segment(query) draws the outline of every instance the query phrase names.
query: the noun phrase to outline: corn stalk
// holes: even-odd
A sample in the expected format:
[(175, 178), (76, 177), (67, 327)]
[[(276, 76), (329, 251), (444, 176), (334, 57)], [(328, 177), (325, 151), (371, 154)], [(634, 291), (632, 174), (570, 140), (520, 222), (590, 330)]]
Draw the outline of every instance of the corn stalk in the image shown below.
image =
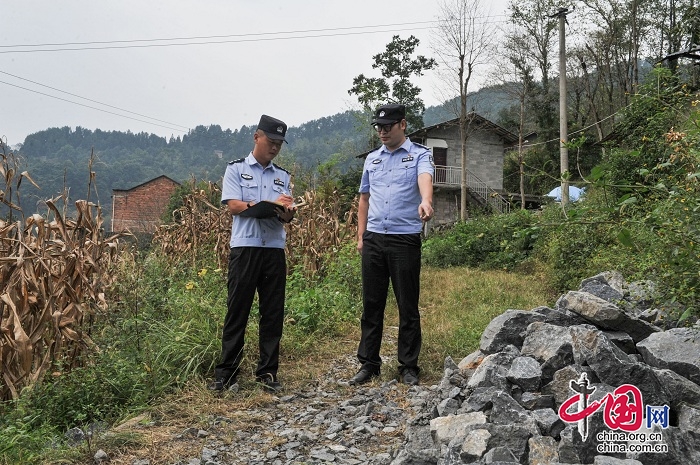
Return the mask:
[[(39, 381), (49, 370), (59, 373), (77, 366), (86, 350), (97, 350), (89, 335), (96, 313), (107, 308), (104, 291), (111, 279), (108, 269), (117, 257), (119, 250), (118, 235), (102, 238), (102, 219), (100, 206), (84, 200), (76, 201), (77, 219), (66, 218), (57, 205), (61, 199), (65, 203), (66, 195), (46, 201), (47, 215), (43, 216), (37, 213), (25, 218), (19, 203), (19, 190), (22, 180), (26, 179), (36, 185), (25, 171), (17, 176), (17, 161), (12, 153), (7, 154), (3, 145), (0, 149), (0, 173), (4, 179), (5, 187), (0, 193), (0, 201), (7, 209), (4, 219), (0, 219), (0, 399), (17, 398), (23, 388)], [(17, 198), (17, 202), (12, 201), (12, 191)]]
[[(228, 262), (232, 218), (226, 206), (214, 205), (208, 200), (221, 194), (219, 187), (212, 182), (204, 189), (195, 189), (184, 197), (182, 207), (171, 214), (178, 220), (171, 224), (160, 226), (153, 238), (163, 254), (175, 261), (185, 260), (194, 263), (203, 247), (216, 255), (218, 266), (225, 269)], [(286, 226), (288, 235), (286, 248), (289, 270), (301, 263), (306, 274), (310, 276), (320, 271), (327, 260), (332, 259), (342, 244), (354, 238), (357, 230), (356, 219), (357, 203), (344, 216), (339, 198), (322, 198), (314, 192), (308, 191), (296, 201), (306, 204), (299, 209), (294, 221)]]

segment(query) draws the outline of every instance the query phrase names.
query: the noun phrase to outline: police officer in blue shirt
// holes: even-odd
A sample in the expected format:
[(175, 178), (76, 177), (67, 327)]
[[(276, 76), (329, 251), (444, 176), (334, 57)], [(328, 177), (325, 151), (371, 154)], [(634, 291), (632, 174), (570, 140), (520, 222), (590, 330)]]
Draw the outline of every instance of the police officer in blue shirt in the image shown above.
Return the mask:
[(434, 167), (430, 150), (426, 147), (411, 141), (406, 134), (405, 105), (391, 104), (378, 107), (372, 123), (384, 145), (368, 155), (365, 161), (359, 190), (360, 196), (358, 215), (358, 251), (362, 254), (363, 310), (361, 321), (361, 337), (357, 354), (361, 369), (348, 382), (353, 385), (366, 383), (380, 374), (381, 359), (380, 354), (384, 315), (390, 279), (397, 300), (399, 313), (398, 356), (401, 381), (409, 385), (418, 385), (418, 359), (421, 346), (421, 330), (418, 303), (419, 299), (421, 256), (421, 234), (423, 223), (431, 219), (434, 213), (432, 205)]
[[(263, 114), (254, 134), (254, 148), (247, 157), (229, 163), (223, 179), (222, 201), (233, 215), (228, 272), (228, 284), (227, 313), (224, 321), (221, 360), (215, 369), (215, 378), (209, 389), (219, 391), (235, 386), (242, 359), (246, 326), (256, 290), (259, 298), (259, 359), (255, 375), (266, 390), (276, 392), (282, 390), (282, 386), (277, 377), (280, 341), (282, 336), (286, 279), (286, 266), (285, 249), (286, 232), (283, 223), (291, 222), (296, 211), (290, 189), (290, 173), (271, 162), (280, 152), (288, 128), (284, 122)], [(275, 216), (264, 218), (252, 217), (240, 214), (262, 200), (274, 201), (282, 204)]]

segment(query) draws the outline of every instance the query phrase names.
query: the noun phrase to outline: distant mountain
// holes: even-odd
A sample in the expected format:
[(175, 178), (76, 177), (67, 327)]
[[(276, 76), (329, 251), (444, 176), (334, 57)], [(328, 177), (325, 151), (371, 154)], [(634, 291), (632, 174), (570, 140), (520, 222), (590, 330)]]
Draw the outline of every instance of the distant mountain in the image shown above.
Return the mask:
[[(505, 110), (510, 109), (513, 105), (517, 105), (512, 96), (504, 90), (503, 85), (499, 85), (481, 89), (468, 95), (468, 106), (467, 111), (474, 111), (483, 117), (495, 123), (499, 123), (500, 114)], [(453, 119), (459, 116), (459, 97), (455, 98), (440, 105), (433, 106), (426, 108), (423, 117), (425, 126), (430, 126), (445, 121)], [(505, 128), (513, 131), (516, 128)]]

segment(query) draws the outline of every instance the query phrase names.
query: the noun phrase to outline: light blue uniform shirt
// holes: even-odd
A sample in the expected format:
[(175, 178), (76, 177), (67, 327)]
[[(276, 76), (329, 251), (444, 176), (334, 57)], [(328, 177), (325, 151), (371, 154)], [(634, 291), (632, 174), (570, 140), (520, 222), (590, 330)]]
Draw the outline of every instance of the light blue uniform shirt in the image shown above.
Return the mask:
[[(258, 163), (251, 152), (246, 158), (229, 162), (223, 179), (222, 196), (221, 204), (225, 204), (229, 200), (239, 200), (256, 203), (263, 200), (274, 201), (282, 194), (291, 195), (289, 186), (291, 178), (287, 171), (272, 163), (265, 167)], [(284, 227), (277, 217), (261, 219), (237, 216), (233, 217), (230, 247), (250, 247), (285, 248), (286, 232)]]
[(359, 193), (370, 193), (367, 230), (372, 232), (384, 234), (412, 234), (421, 232), (423, 224), (418, 212), (418, 207), (422, 201), (418, 185), (418, 174), (427, 173), (433, 176), (434, 166), (429, 148), (412, 142), (408, 139), (392, 153), (384, 145), (367, 156), (364, 164)]

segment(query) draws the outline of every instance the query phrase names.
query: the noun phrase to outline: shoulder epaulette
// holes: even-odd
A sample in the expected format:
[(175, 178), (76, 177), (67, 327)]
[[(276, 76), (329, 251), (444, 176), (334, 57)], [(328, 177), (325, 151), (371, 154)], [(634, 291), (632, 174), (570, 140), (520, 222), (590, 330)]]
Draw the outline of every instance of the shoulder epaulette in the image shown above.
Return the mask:
[(231, 164), (237, 163), (240, 163), (246, 160), (244, 159), (246, 158), (242, 158), (228, 162), (229, 166)]
[(371, 149), (367, 152), (367, 156), (368, 155), (381, 149), (383, 145), (384, 144), (377, 146)]
[(274, 163), (273, 162), (273, 166), (277, 169), (279, 169), (291, 175), (287, 170)]
[(413, 145), (415, 145), (419, 147), (423, 148), (427, 150), (431, 150), (429, 149), (431, 148), (426, 146), (412, 141)]

